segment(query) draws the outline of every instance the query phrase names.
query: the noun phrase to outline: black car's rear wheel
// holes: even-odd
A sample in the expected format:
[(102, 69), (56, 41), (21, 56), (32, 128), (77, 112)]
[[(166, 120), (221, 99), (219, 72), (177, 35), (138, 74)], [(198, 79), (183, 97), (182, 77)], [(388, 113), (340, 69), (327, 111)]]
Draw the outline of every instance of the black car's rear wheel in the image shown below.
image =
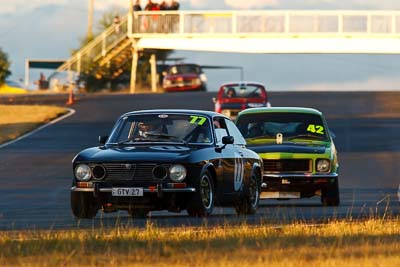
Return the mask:
[(335, 179), (335, 182), (329, 185), (321, 190), (321, 201), (324, 206), (339, 206), (340, 202), (340, 197), (339, 190), (338, 179)]
[(260, 196), (260, 179), (258, 174), (257, 173), (253, 173), (244, 189), (244, 195), (235, 205), (235, 209), (238, 214), (255, 214), (257, 210), (259, 204)]
[(90, 219), (96, 216), (97, 212), (98, 212), (99, 206), (96, 201), (91, 192), (71, 192), (71, 209), (74, 216), (78, 218), (86, 219)]
[(193, 217), (204, 217), (209, 216), (212, 212), (214, 204), (214, 187), (212, 177), (208, 170), (206, 170), (196, 179), (195, 184), (196, 192), (193, 196), (189, 201), (186, 208), (189, 215)]

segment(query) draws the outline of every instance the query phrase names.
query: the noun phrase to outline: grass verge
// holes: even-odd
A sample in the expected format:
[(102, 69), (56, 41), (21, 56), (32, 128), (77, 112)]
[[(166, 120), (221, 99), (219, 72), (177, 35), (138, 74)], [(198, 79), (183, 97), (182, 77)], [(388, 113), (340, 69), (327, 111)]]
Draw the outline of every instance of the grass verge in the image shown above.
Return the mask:
[(29, 105), (0, 105), (0, 144), (14, 139), (38, 127), (43, 124), (48, 122), (66, 113), (68, 111), (64, 108), (51, 106)]
[(148, 266), (152, 265), (163, 266), (297, 266), (400, 266), (400, 219), (392, 220), (371, 220), (359, 222), (348, 222), (340, 221), (317, 225), (292, 224), (280, 227), (243, 225), (239, 226), (222, 226), (211, 229), (207, 227), (164, 229), (149, 224), (146, 229), (125, 228), (57, 231), (53, 231), (0, 232), (0, 265), (5, 266), (82, 266)]

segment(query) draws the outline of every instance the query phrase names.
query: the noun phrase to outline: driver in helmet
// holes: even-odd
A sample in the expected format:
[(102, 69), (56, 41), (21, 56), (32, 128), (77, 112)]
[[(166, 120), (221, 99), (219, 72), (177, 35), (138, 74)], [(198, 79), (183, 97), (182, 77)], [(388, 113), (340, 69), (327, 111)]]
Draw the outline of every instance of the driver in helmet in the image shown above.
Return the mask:
[(160, 125), (155, 122), (139, 122), (138, 125), (139, 130), (138, 132), (140, 137), (147, 137), (149, 134), (160, 133), (159, 128), (160, 130)]

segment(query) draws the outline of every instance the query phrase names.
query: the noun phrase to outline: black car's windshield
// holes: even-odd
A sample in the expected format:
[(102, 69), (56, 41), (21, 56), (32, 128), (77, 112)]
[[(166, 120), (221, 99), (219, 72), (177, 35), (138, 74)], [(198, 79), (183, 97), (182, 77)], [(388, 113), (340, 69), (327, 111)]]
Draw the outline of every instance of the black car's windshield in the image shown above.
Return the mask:
[(111, 144), (129, 144), (143, 142), (168, 142), (191, 143), (212, 143), (211, 125), (208, 118), (204, 116), (191, 114), (172, 114), (164, 113), (162, 114), (145, 114), (126, 116), (122, 118), (115, 128), (108, 143)]
[(283, 140), (292, 140), (297, 138), (301, 139), (320, 140), (328, 141), (328, 133), (321, 116), (313, 114), (301, 113), (275, 112), (270, 112), (268, 113), (248, 114), (239, 117), (236, 123), (243, 136), (247, 139), (268, 138), (277, 138), (278, 133), (282, 135)]

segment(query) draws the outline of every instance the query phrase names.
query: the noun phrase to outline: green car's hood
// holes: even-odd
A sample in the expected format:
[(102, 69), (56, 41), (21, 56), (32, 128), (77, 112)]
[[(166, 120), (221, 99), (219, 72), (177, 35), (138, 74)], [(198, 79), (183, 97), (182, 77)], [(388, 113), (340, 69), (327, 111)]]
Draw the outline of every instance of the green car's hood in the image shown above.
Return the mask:
[(255, 142), (248, 141), (247, 147), (257, 153), (274, 153), (278, 152), (283, 153), (292, 153), (315, 154), (322, 154), (326, 153), (326, 149), (331, 147), (329, 142), (315, 142), (317, 141), (309, 142), (284, 142), (281, 144), (277, 144), (274, 142), (267, 142), (269, 141), (263, 143)]

